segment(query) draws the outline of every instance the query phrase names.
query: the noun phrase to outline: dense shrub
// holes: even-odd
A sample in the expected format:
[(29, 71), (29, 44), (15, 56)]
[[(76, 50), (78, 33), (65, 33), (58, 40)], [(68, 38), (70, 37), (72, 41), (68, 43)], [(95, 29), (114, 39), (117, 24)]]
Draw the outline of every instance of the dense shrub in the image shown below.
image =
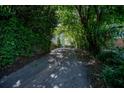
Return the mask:
[(34, 48), (38, 49), (36, 50), (41, 50), (47, 52), (49, 51), (51, 42), (53, 28), (56, 26), (56, 21), (55, 10), (54, 6), (17, 6), (12, 8), (16, 11), (16, 15), (18, 19), (19, 18), (24, 25), (25, 25), (32, 30), (33, 34), (35, 35), (34, 44), (33, 43)]
[(123, 63), (124, 58), (122, 57), (123, 53), (120, 53), (122, 52), (118, 50), (120, 49), (109, 49), (104, 51), (103, 51), (98, 54), (97, 57), (97, 58), (103, 62), (105, 63), (103, 64), (110, 65), (119, 65), (122, 61)]
[(0, 28), (1, 26), (0, 33), (1, 33), (0, 38), (1, 36), (0, 43), (0, 52), (1, 50), (0, 55), (0, 63), (1, 61), (0, 65), (3, 66), (11, 64), (13, 61), (14, 63), (15, 58), (18, 56), (26, 55), (30, 55), (32, 51), (32, 42), (33, 36), (32, 31), (28, 29), (21, 24), (21, 22), (19, 22), (17, 18), (13, 17), (11, 18), (7, 21), (3, 22), (2, 20), (1, 23)]
[(117, 49), (101, 52), (97, 57), (103, 62), (104, 62), (103, 70), (101, 74), (108, 88), (109, 87), (124, 87), (123, 83), (124, 85), (124, 62), (123, 49), (118, 49), (117, 47)]
[(106, 65), (103, 70), (102, 74), (103, 78), (105, 81), (108, 87), (124, 87), (124, 63), (116, 67), (108, 66)]
[(49, 51), (50, 49), (51, 40), (52, 34), (52, 30), (55, 26), (55, 9), (50, 6), (0, 6), (0, 45), (0, 69), (6, 68), (8, 66), (14, 62), (15, 62), (16, 58), (23, 56), (30, 56), (34, 53), (40, 52), (45, 53)]

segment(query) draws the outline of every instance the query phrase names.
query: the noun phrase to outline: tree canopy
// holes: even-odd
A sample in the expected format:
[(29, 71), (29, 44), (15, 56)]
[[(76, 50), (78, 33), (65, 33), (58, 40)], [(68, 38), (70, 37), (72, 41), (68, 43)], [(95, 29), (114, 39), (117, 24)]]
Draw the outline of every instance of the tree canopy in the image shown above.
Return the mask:
[[(114, 82), (113, 84), (116, 88), (116, 83), (117, 85), (122, 87), (124, 82), (123, 75), (124, 77), (124, 66), (123, 68), (124, 61), (124, 57), (120, 56), (123, 55), (124, 47), (115, 47), (114, 43), (117, 39), (121, 38), (122, 42), (124, 41), (124, 17), (124, 6), (106, 6), (100, 5), (102, 6), (96, 5), (98, 6), (82, 5), (76, 5), (74, 6), (0, 6), (0, 61), (0, 70), (6, 69), (9, 66), (16, 62), (19, 57), (26, 56), (32, 56), (33, 54), (40, 53), (48, 53), (51, 49), (51, 47), (71, 47), (80, 49), (85, 50), (92, 54), (95, 57), (103, 62), (107, 65), (103, 71), (105, 80), (110, 83)], [(106, 50), (110, 50), (108, 49), (113, 49), (117, 51), (117, 53), (116, 53), (111, 50), (111, 51), (106, 53), (105, 49)], [(122, 77), (120, 81), (118, 80), (115, 82), (114, 81), (119, 78), (118, 76)], [(53, 44), (52, 40), (53, 40), (55, 39), (57, 43)], [(110, 82), (109, 82), (108, 78), (112, 78)], [(116, 76), (113, 79), (112, 76)], [(115, 64), (117, 65), (112, 65)], [(116, 73), (117, 75), (114, 74)]]

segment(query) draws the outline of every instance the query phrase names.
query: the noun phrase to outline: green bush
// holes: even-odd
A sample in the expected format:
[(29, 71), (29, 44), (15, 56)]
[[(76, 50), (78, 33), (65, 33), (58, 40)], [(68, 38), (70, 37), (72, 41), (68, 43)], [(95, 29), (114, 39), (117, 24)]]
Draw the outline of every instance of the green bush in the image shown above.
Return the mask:
[(124, 64), (123, 64), (119, 66), (115, 68), (116, 67), (105, 66), (102, 73), (103, 78), (105, 81), (108, 87), (124, 87)]
[(104, 64), (103, 70), (101, 74), (108, 88), (109, 87), (124, 87), (124, 64), (123, 49), (116, 49), (112, 50), (112, 48), (110, 51), (106, 51), (102, 52), (97, 56), (99, 59), (100, 60), (105, 63)]
[(11, 18), (7, 21), (3, 22), (2, 20), (1, 24), (0, 28), (1, 26), (0, 33), (1, 33), (0, 38), (1, 36), (0, 43), (0, 52), (1, 50), (0, 55), (0, 66), (2, 66), (2, 67), (7, 65), (12, 64), (17, 56), (23, 56), (27, 55), (26, 56), (31, 54), (32, 52), (32, 42), (33, 36), (32, 31), (28, 29), (21, 24), (21, 22), (19, 22), (17, 18), (13, 17)]
[(116, 49), (110, 49), (112, 50), (103, 51), (98, 54), (97, 57), (100, 61), (104, 62), (104, 64), (109, 65), (119, 65), (122, 61), (123, 63), (124, 57), (123, 59), (122, 54), (118, 49), (114, 50)]
[(52, 34), (52, 30), (55, 26), (56, 19), (55, 14), (55, 8), (51, 6), (0, 6), (0, 45), (0, 69), (2, 69), (8, 66), (14, 62), (15, 62), (16, 58), (23, 56), (30, 56), (34, 53), (45, 53), (49, 51), (50, 49), (51, 40)]
[(3, 22), (2, 20), (1, 22), (1, 26), (0, 24), (1, 30), (0, 28), (0, 33), (3, 33), (0, 36), (0, 52), (1, 50), (0, 55), (0, 65), (3, 69), (3, 67), (9, 65), (13, 63), (17, 57), (24, 56), (31, 56), (32, 54), (33, 53), (37, 51), (35, 50), (40, 50), (44, 52), (48, 52), (49, 51), (50, 43), (51, 43), (50, 39), (46, 38), (47, 37), (43, 34), (36, 33), (34, 32), (30, 29), (26, 27), (19, 21), (18, 20), (17, 18), (13, 17), (11, 18), (7, 21)]

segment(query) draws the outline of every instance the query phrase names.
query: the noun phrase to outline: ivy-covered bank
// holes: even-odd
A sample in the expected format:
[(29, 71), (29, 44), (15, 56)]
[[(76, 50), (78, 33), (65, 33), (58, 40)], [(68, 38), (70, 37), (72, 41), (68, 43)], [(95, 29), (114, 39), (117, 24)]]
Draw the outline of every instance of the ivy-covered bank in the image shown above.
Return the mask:
[(43, 53), (48, 52), (50, 48), (52, 34), (52, 30), (55, 26), (56, 25), (55, 8), (51, 6), (0, 6), (0, 45), (0, 68), (3, 69), (11, 64), (16, 61), (17, 58), (23, 56), (33, 56), (31, 55), (38, 52)]

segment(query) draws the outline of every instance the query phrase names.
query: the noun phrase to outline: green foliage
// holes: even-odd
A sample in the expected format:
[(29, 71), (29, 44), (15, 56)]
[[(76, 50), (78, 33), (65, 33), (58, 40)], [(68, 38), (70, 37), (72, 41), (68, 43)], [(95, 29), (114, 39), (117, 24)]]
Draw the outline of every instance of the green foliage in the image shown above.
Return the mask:
[(53, 28), (57, 25), (56, 24), (55, 9), (54, 6), (17, 6), (16, 8), (15, 6), (16, 13), (18, 18), (23, 20), (20, 21), (24, 22), (25, 25), (33, 31), (33, 35), (34, 34), (36, 39), (34, 39), (34, 46), (35, 48), (39, 48), (39, 50), (41, 50), (45, 52), (48, 52), (50, 48), (51, 40), (52, 36), (52, 32)]
[[(13, 10), (12, 12), (11, 6), (0, 6), (0, 16), (3, 17), (7, 17), (15, 13), (14, 12)], [(1, 17), (1, 19), (2, 19), (2, 18)]]
[(124, 11), (123, 13), (124, 7), (120, 6), (0, 6), (0, 61), (0, 69), (1, 69), (8, 66), (8, 65), (13, 64), (18, 57), (23, 56), (30, 56), (34, 53), (38, 53), (40, 52), (45, 53), (49, 51), (50, 49), (52, 36), (58, 36), (58, 47), (62, 46), (61, 41), (59, 35), (64, 34), (65, 38), (64, 36), (65, 41), (69, 41), (74, 47), (88, 50), (89, 52), (94, 54), (100, 60), (105, 64), (102, 75), (106, 82), (110, 87), (124, 87), (123, 82), (124, 84), (124, 64), (123, 49), (118, 49), (103, 51), (105, 47), (106, 48), (111, 48), (112, 46), (113, 41), (119, 32), (123, 31), (124, 17), (123, 19)]
[(0, 24), (0, 52), (0, 68), (2, 69), (7, 66), (14, 63), (16, 60), (16, 58), (23, 56), (30, 56), (34, 53), (40, 53), (38, 52), (44, 53), (49, 51), (50, 47), (52, 34), (52, 30), (55, 26), (56, 23), (55, 10), (53, 6), (14, 6), (0, 6), (0, 15), (1, 19)]
[[(115, 31), (116, 33), (115, 28), (118, 28), (118, 25), (121, 23), (123, 23), (122, 16), (123, 18), (123, 13), (124, 12), (120, 11), (120, 7), (123, 11), (123, 7), (115, 6), (75, 6), (79, 15), (81, 22), (81, 24), (84, 30), (84, 33), (86, 37), (86, 43), (87, 41), (86, 46), (88, 47), (86, 47), (88, 51), (92, 52), (94, 54), (98, 54), (101, 50), (101, 46), (105, 46), (107, 41), (108, 41), (113, 38), (113, 34)], [(120, 16), (119, 14), (120, 12)]]
[(120, 65), (115, 68), (116, 67), (109, 66), (105, 66), (103, 70), (102, 75), (108, 87), (119, 87), (117, 88), (122, 87), (124, 87), (123, 83), (124, 85), (124, 63)]
[(108, 88), (109, 87), (124, 87), (123, 82), (124, 84), (124, 61), (123, 50), (121, 49), (115, 49), (113, 50), (105, 51), (100, 54), (97, 56), (99, 59), (100, 60), (105, 63), (104, 64), (103, 70), (101, 74)]
[(121, 51), (116, 50), (118, 49), (114, 50), (108, 50), (110, 49), (106, 50), (102, 52), (97, 55), (97, 58), (103, 62), (105, 63), (103, 64), (110, 65), (114, 65), (112, 66), (117, 65), (121, 64), (121, 61), (122, 63), (124, 59), (121, 55), (123, 54), (119, 52)]
[(84, 47), (84, 45), (85, 37), (83, 33), (84, 33), (84, 30), (82, 30), (82, 27), (81, 27), (78, 15), (74, 7), (75, 6), (59, 6), (57, 11), (58, 25), (55, 30), (54, 33), (54, 35), (61, 35), (63, 33), (67, 41), (68, 40), (71, 44), (71, 46), (75, 46), (74, 47), (83, 49)]
[(29, 55), (31, 52), (32, 46), (31, 48), (32, 38), (32, 32), (28, 29), (23, 26), (15, 17), (11, 17), (9, 21), (2, 23), (4, 22), (1, 22), (1, 26), (2, 30), (1, 28), (0, 33), (3, 33), (0, 35), (1, 37), (1, 42), (0, 46), (1, 45), (0, 49), (1, 51), (0, 55), (1, 55), (0, 65), (3, 66), (11, 64), (13, 61), (14, 63), (15, 58), (18, 56), (22, 56)]

